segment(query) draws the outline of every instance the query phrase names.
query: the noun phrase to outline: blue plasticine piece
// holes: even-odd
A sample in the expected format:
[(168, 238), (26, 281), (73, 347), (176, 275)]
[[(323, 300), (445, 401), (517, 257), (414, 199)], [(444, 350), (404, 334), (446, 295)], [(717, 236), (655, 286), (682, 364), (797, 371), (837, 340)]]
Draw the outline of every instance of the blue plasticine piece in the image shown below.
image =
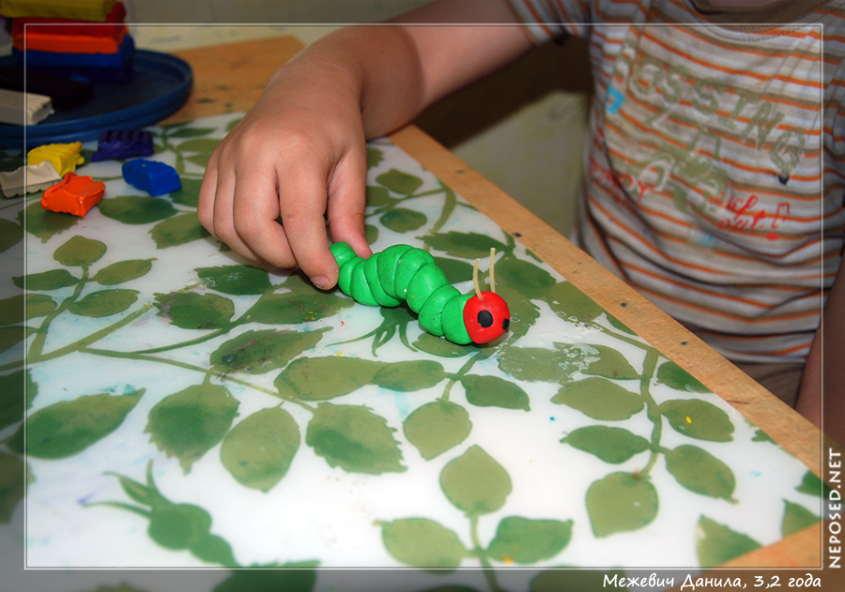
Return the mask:
[(90, 161), (94, 162), (112, 159), (121, 159), (140, 156), (151, 156), (154, 152), (152, 135), (149, 131), (137, 130), (104, 130), (99, 137), (97, 151), (92, 154)]
[(141, 159), (137, 159), (123, 163), (122, 172), (125, 181), (134, 187), (146, 191), (153, 197), (181, 189), (181, 181), (176, 171), (173, 167), (161, 162)]

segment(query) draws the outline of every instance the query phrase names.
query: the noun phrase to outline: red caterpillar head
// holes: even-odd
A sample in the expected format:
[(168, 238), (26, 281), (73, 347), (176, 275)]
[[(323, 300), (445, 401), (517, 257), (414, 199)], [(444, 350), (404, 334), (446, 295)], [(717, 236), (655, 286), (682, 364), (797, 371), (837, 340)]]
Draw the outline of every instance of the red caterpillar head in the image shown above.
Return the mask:
[(469, 299), (466, 303), (463, 310), (463, 320), (468, 333), (472, 341), (477, 344), (483, 344), (494, 340), (502, 335), (508, 328), (510, 321), (510, 314), (508, 306), (504, 299), (493, 292), (485, 291)]

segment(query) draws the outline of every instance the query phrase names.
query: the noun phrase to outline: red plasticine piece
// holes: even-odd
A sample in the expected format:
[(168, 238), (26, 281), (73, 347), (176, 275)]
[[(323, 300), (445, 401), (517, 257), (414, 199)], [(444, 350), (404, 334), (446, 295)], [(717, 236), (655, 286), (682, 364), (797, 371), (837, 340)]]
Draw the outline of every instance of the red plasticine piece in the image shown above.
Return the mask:
[(124, 29), (114, 36), (72, 35), (55, 33), (51, 31), (49, 27), (42, 27), (32, 31), (27, 31), (26, 36), (22, 35), (13, 37), (13, 47), (21, 51), (27, 50), (64, 53), (71, 47), (74, 53), (91, 54), (98, 53), (111, 54), (117, 52), (127, 33), (127, 29), (124, 25)]
[(89, 176), (81, 176), (69, 171), (60, 183), (44, 191), (41, 202), (43, 208), (57, 213), (67, 213), (81, 217), (85, 216), (91, 208), (100, 202), (103, 197), (105, 189), (105, 183), (101, 181), (95, 181)]

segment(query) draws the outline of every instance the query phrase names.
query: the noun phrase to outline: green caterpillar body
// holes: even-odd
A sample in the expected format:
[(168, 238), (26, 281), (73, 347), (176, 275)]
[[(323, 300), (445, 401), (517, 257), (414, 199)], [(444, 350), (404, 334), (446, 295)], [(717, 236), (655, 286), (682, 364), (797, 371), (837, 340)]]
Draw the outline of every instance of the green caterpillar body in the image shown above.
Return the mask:
[(340, 290), (363, 305), (395, 307), (405, 302), (413, 312), (417, 313), (421, 327), (426, 331), (459, 344), (485, 343), (501, 335), (508, 328), (509, 312), (503, 299), (491, 292), (482, 292), (483, 300), (472, 294), (464, 295), (451, 285), (430, 254), (424, 250), (401, 244), (392, 246), (365, 259), (358, 257), (347, 243), (339, 242), (330, 246), (331, 250), (340, 268), (338, 283)]

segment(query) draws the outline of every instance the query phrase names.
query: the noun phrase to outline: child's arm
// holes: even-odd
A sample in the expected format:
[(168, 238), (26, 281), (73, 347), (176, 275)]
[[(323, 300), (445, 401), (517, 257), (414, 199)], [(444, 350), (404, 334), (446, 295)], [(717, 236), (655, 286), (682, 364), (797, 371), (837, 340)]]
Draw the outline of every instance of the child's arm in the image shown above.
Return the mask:
[[(220, 144), (209, 160), (199, 197), (198, 219), (214, 236), (248, 259), (282, 268), (300, 267), (321, 289), (334, 286), (339, 269), (329, 250), (323, 214), (327, 215), (333, 241), (347, 241), (360, 256), (370, 254), (364, 233), (366, 170), (366, 139), (381, 136), (409, 122), (427, 106), (455, 90), (491, 72), (527, 51), (533, 45), (519, 26), (469, 27), (405, 26), (346, 27), (313, 44), (274, 74), (256, 105)], [(450, 2), (435, 2), (401, 18), (405, 23), (484, 22), (516, 21), (505, 0), (458, 3), (463, 14), (454, 15), (455, 8)]]
[(796, 410), (815, 425), (821, 428), (821, 394), (823, 388), (824, 396), (824, 432), (845, 448), (845, 362), (845, 301), (845, 265), (841, 264), (824, 309), (823, 323), (816, 335), (807, 360), (796, 406)]

